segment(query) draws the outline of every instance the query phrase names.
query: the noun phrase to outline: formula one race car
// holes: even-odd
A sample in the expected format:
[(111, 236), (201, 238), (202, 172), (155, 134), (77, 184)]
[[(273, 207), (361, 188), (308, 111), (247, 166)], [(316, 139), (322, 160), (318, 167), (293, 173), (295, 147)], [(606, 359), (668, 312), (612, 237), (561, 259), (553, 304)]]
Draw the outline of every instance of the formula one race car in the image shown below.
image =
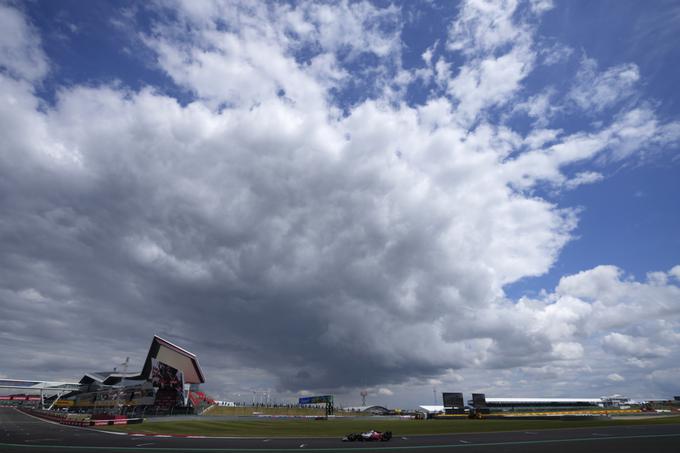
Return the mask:
[(392, 432), (390, 431), (381, 432), (372, 430), (360, 433), (351, 433), (346, 436), (342, 439), (343, 442), (362, 441), (389, 441), (392, 437)]

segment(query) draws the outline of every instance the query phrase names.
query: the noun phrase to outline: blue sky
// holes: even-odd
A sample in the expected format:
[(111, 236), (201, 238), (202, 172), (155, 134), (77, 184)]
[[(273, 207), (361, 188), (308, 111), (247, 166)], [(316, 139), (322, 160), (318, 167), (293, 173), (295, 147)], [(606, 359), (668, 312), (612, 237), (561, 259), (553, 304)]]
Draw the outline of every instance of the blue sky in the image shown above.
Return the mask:
[[(9, 32), (0, 41), (3, 143), (0, 148), (0, 175), (6, 180), (2, 199), (0, 304), (12, 328), (0, 341), (10, 356), (28, 355), (0, 370), (12, 378), (67, 377), (144, 350), (151, 333), (162, 334), (200, 353), (209, 378), (208, 389), (226, 399), (258, 389), (274, 389), (281, 398), (328, 390), (353, 405), (361, 387), (385, 404), (412, 405), (430, 400), (432, 386), (504, 396), (586, 396), (621, 393), (639, 397), (678, 394), (680, 335), (680, 134), (678, 6), (673, 2), (598, 1), (479, 1), (461, 2), (274, 2), (252, 6), (245, 2), (1, 2), (0, 21)], [(102, 355), (82, 350), (82, 342), (93, 335), (115, 338)], [(70, 358), (57, 367), (51, 359), (58, 351), (29, 352), (46, 343), (60, 345)], [(363, 364), (349, 373), (342, 364), (349, 359)], [(76, 317), (82, 329), (67, 329)]]

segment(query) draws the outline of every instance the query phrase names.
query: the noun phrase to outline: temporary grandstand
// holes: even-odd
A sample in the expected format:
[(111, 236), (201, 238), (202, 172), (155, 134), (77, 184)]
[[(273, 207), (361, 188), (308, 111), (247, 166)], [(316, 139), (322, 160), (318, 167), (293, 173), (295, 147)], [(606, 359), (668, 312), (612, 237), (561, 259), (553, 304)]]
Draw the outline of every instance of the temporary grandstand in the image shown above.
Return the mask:
[(37, 406), (50, 409), (57, 408), (65, 411), (76, 412), (119, 414), (134, 416), (142, 415), (184, 413), (198, 413), (214, 403), (198, 386), (206, 381), (197, 359), (194, 354), (158, 336), (154, 336), (142, 370), (135, 373), (121, 370), (86, 372), (78, 383), (51, 383), (39, 381), (12, 381), (0, 382), (0, 388), (10, 389), (9, 384), (17, 384), (27, 398), (21, 404)]

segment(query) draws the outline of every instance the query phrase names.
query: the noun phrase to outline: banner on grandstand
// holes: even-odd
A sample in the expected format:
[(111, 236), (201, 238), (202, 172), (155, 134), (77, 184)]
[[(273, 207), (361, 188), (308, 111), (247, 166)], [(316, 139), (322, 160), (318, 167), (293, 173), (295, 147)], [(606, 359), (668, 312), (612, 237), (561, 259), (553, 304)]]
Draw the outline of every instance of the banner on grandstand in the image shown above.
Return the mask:
[(184, 376), (182, 371), (168, 365), (152, 357), (152, 365), (150, 378), (153, 386), (158, 388), (161, 390), (173, 390), (177, 392), (178, 400), (185, 401), (184, 388)]

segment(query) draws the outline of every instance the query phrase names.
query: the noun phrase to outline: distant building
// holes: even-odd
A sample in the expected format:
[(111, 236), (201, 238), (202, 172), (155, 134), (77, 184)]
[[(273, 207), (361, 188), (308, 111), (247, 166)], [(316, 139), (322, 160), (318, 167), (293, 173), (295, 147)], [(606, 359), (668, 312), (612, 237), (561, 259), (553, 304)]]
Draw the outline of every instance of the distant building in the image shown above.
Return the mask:
[(584, 398), (486, 398), (484, 394), (474, 394), (474, 398), (468, 403), (476, 409), (482, 408), (491, 412), (520, 411), (548, 411), (571, 410), (610, 407), (619, 407), (630, 400), (627, 398), (618, 396), (614, 397)]
[(342, 411), (351, 412), (369, 413), (373, 415), (385, 415), (390, 413), (389, 409), (385, 408), (386, 407), (375, 405), (370, 406), (361, 406), (345, 407)]
[(435, 415), (442, 414), (446, 411), (443, 405), (422, 405), (415, 411), (424, 414), (424, 418), (431, 418)]

